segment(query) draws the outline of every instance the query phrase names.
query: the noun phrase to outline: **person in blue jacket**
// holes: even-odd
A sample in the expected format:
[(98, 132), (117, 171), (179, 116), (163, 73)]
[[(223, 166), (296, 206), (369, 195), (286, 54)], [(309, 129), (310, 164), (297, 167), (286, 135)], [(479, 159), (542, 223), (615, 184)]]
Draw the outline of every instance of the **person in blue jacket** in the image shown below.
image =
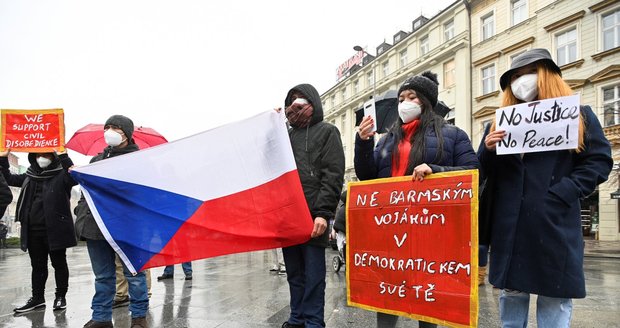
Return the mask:
[[(410, 77), (403, 82), (398, 91), (399, 101), (398, 110), (400, 118), (390, 130), (379, 141), (375, 148), (373, 126), (375, 121), (369, 116), (365, 117), (360, 124), (355, 143), (355, 153), (354, 164), (357, 177), (361, 180), (411, 175), (414, 180), (423, 180), (426, 175), (433, 173), (478, 168), (479, 163), (469, 138), (465, 132), (456, 126), (449, 124), (432, 109), (438, 104), (438, 83), (436, 74), (428, 71), (416, 76)], [(377, 312), (377, 327), (395, 327), (398, 317), (393, 315)], [(437, 325), (421, 321), (419, 327), (435, 327)]]
[[(580, 200), (591, 194), (599, 184), (606, 180), (613, 164), (610, 145), (605, 137), (598, 119), (589, 106), (581, 106), (579, 118), (579, 144), (577, 149), (548, 151), (506, 155), (496, 155), (496, 144), (507, 135), (505, 131), (496, 129), (494, 123), (484, 137), (478, 153), (484, 175), (494, 176), (491, 244), (489, 282), (502, 290), (499, 297), (500, 317), (503, 327), (527, 327), (530, 294), (537, 294), (537, 327), (569, 327), (572, 313), (572, 298), (584, 298), (586, 294), (583, 264), (584, 245), (581, 227)], [(501, 76), (500, 83), (503, 93), (502, 107), (531, 101), (572, 95), (573, 91), (561, 76), (561, 69), (554, 63), (547, 49), (532, 49), (515, 58), (510, 69)]]

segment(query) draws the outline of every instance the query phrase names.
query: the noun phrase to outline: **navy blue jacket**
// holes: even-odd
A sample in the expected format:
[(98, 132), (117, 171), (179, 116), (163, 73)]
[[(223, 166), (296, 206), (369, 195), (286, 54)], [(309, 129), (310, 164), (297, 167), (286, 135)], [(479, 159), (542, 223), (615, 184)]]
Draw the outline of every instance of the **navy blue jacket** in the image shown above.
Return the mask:
[(589, 107), (583, 105), (581, 112), (586, 124), (585, 139), (585, 149), (579, 153), (567, 150), (551, 151), (499, 156), (481, 145), (478, 154), (484, 174), (495, 174), (494, 198), (492, 212), (491, 254), (489, 280), (493, 286), (556, 298), (585, 298), (585, 284), (583, 266), (583, 242), (580, 212), (580, 200), (593, 192), (599, 184), (606, 180), (613, 164), (610, 146), (595, 115)]
[[(432, 127), (426, 130), (426, 146), (425, 163), (431, 167), (433, 173), (461, 170), (476, 169), (479, 167), (479, 163), (470, 141), (466, 133), (457, 127), (449, 124), (444, 124), (442, 128), (442, 132), (444, 140), (443, 151), (443, 157), (438, 160), (435, 159), (438, 148), (438, 139)], [(378, 143), (374, 151), (374, 139), (362, 140), (356, 133), (354, 165), (356, 174), (359, 180), (367, 180), (371, 179), (391, 177), (392, 167), (392, 152), (394, 148), (394, 133), (388, 132)]]

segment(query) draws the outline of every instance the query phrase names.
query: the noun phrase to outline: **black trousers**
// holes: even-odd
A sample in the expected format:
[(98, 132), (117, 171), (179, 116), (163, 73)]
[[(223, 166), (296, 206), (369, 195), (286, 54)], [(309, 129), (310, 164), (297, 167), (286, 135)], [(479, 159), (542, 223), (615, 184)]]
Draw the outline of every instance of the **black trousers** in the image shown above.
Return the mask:
[(45, 232), (29, 232), (28, 241), (28, 250), (31, 261), (32, 271), (31, 279), (32, 287), (32, 296), (35, 298), (44, 298), (45, 285), (48, 277), (48, 255), (54, 269), (56, 285), (56, 297), (65, 296), (67, 292), (68, 288), (69, 271), (66, 259), (66, 249), (50, 251), (47, 236)]

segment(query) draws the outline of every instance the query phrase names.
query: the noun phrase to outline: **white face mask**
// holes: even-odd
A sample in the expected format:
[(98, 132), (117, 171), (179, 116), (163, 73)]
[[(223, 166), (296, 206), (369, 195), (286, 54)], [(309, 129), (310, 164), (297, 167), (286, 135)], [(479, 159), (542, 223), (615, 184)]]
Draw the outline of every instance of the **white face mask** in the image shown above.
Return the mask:
[(420, 105), (414, 102), (404, 101), (398, 105), (398, 112), (400, 117), (404, 123), (408, 123), (420, 117), (422, 109)]
[(104, 138), (106, 142), (109, 146), (115, 147), (121, 144), (123, 141), (121, 134), (111, 129), (109, 129), (104, 132)]
[(527, 102), (534, 100), (538, 94), (537, 83), (537, 74), (526, 74), (521, 76), (515, 80), (511, 84), (511, 89), (514, 96), (518, 99)]
[(37, 156), (36, 161), (39, 167), (43, 169), (46, 168), (51, 164), (52, 160), (49, 159), (45, 157), (38, 157)]

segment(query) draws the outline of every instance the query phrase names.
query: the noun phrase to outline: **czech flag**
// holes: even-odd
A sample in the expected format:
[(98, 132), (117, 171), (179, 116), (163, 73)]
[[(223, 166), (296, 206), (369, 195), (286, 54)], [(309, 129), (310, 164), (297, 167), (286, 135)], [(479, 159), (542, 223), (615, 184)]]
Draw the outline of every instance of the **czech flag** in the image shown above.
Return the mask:
[(168, 265), (221, 255), (296, 245), (309, 240), (313, 225), (298, 175), (285, 123), (284, 114), (270, 110), (251, 118), (223, 126), (186, 138), (136, 152), (107, 159), (74, 169), (71, 174), (80, 183), (83, 193), (100, 229), (110, 244), (133, 273), (149, 268)]

